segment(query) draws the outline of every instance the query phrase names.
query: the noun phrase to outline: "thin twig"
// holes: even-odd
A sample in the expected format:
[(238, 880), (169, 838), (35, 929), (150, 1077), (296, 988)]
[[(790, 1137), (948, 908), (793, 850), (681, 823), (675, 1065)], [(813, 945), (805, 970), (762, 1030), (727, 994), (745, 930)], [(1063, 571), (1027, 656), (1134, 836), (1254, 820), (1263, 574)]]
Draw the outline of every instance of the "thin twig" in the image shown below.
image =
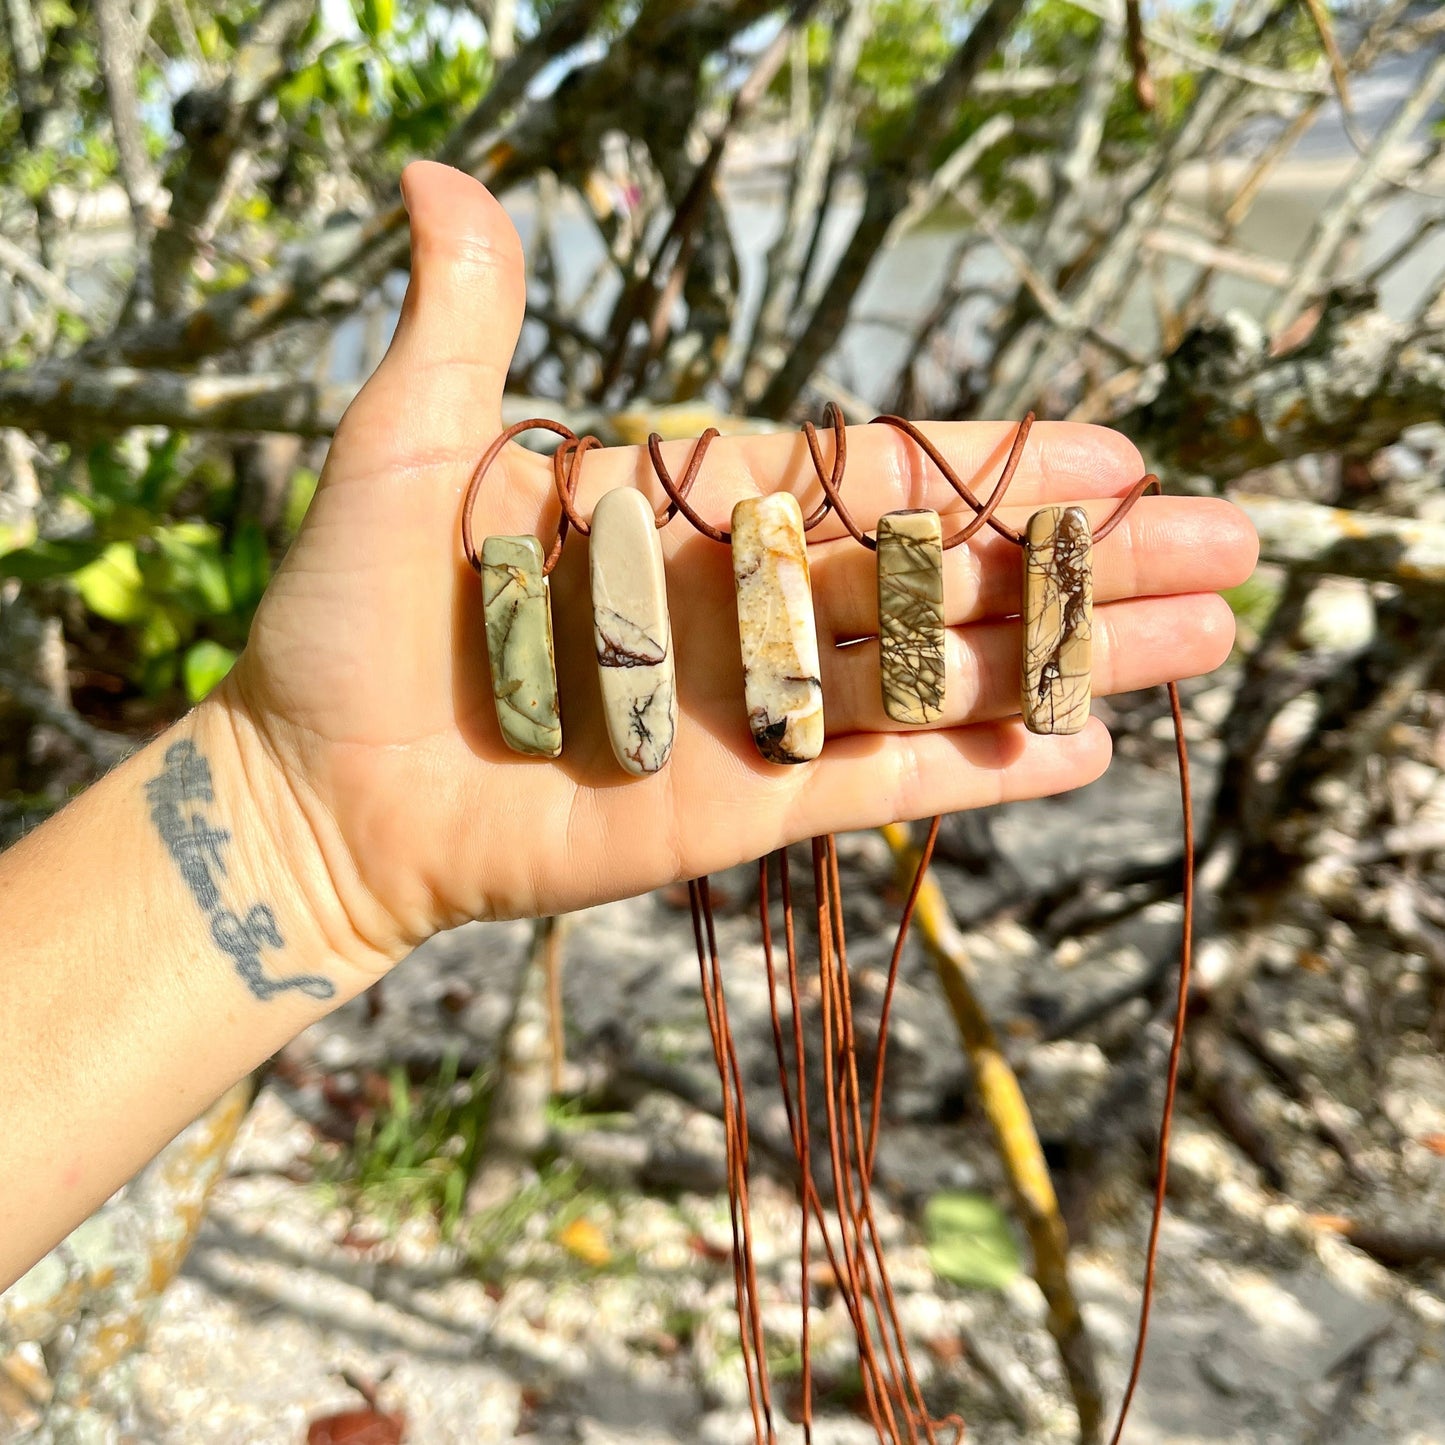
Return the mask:
[(129, 754), (134, 746), (131, 740), (96, 727), (81, 717), (73, 709), (59, 704), (46, 688), (0, 664), (0, 692), (8, 693), (18, 705), (38, 721), (51, 726), (75, 743), (100, 767), (109, 767)]

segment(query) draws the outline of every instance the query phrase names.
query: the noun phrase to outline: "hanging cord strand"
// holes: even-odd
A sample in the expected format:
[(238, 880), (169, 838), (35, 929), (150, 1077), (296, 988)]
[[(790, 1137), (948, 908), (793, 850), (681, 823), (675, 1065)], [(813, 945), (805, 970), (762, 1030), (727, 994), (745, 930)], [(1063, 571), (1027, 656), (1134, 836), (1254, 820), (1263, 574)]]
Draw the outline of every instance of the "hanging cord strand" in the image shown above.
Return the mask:
[[(775, 998), (770, 1010), (781, 1088), (799, 1168), (801, 1211), (799, 1257), (803, 1299), (800, 1347), (802, 1354), (802, 1422), (806, 1438), (812, 1438), (812, 1366), (810, 1305), (811, 1281), (811, 1224), (816, 1220), (828, 1263), (866, 1357), (862, 1371), (866, 1410), (880, 1433), (885, 1428), (875, 1403), (877, 1372), (863, 1306), (847, 1285), (847, 1276), (829, 1233), (826, 1214), (812, 1170), (805, 1040), (794, 905), (787, 849), (777, 853), (779, 872), (796, 1077), (796, 1106), (789, 1083), (781, 1021)], [(776, 975), (765, 869), (760, 866), (760, 929), (770, 987)]]
[(771, 1445), (775, 1438), (767, 1379), (766, 1357), (761, 1347), (762, 1327), (756, 1290), (750, 1222), (745, 1106), (722, 982), (709, 882), (706, 877), (689, 883), (689, 897), (702, 980), (704, 1005), (722, 1087), (735, 1300), (739, 1323), (739, 1337), (756, 1440)]
[(889, 1027), (904, 949), (918, 901), (938, 838), (942, 819), (934, 816), (930, 824), (899, 923), (891, 956), (886, 986), (880, 1012), (877, 1053), (866, 1157), (866, 1172), (871, 1181), (876, 1160), (882, 1104)]
[(821, 995), (823, 1090), (830, 1163), (834, 1188), (834, 1205), (840, 1236), (845, 1273), (839, 1282), (855, 1303), (854, 1322), (861, 1370), (872, 1377), (877, 1411), (873, 1424), (881, 1439), (900, 1445), (902, 1440), (894, 1407), (894, 1390), (878, 1359), (868, 1319), (868, 1285), (860, 1269), (861, 1262), (851, 1236), (848, 1162), (843, 1156), (839, 1106), (838, 1065), (841, 1053), (837, 1015), (836, 982), (834, 973), (831, 912), (823, 838), (817, 836), (811, 841), (815, 897), (815, 913), (819, 944), (819, 978)]
[[(1155, 1183), (1136, 1340), (1129, 1374), (1110, 1445), (1120, 1445), (1142, 1372), (1155, 1287), (1159, 1247), (1166, 1201), (1170, 1145), (1181, 1061), (1187, 1021), (1195, 923), (1195, 837), (1191, 780), (1182, 706), (1178, 684), (1171, 681), (1166, 686), (1175, 738), (1181, 807), (1183, 879), (1180, 956), (1173, 1026), (1157, 1150)], [(1157, 478), (1148, 478), (1136, 490), (1161, 490)]]
[(758, 892), (760, 925), (767, 979), (770, 1020), (780, 1084), (791, 1142), (799, 1166), (798, 1191), (800, 1209), (799, 1283), (800, 1297), (801, 1424), (806, 1445), (812, 1445), (813, 1395), (811, 1336), (810, 1178), (802, 1031), (796, 985), (796, 957), (792, 933), (790, 889), (787, 882), (786, 849), (779, 854), (788, 957), (788, 966), (795, 1055), (798, 1067), (798, 1103), (795, 1109), (777, 995), (778, 984), (770, 912), (768, 855), (759, 860)]
[(824, 839), (835, 943), (843, 1049), (845, 1112), (843, 1121), (846, 1159), (857, 1175), (857, 1196), (852, 1208), (856, 1244), (872, 1287), (871, 1296), (894, 1384), (903, 1406), (910, 1440), (916, 1439), (919, 1425), (928, 1445), (937, 1445), (935, 1429), (924, 1402), (903, 1329), (895, 1295), (882, 1250), (872, 1199), (871, 1177), (867, 1171), (850, 972), (847, 957), (836, 839), (830, 834)]
[[(774, 1045), (779, 1057), (780, 1077), (785, 1106), (796, 1121), (794, 1143), (799, 1166), (800, 1196), (804, 1202), (800, 1222), (800, 1269), (804, 1283), (804, 1300), (808, 1300), (811, 1282), (811, 1224), (816, 1220), (829, 1267), (853, 1326), (859, 1346), (865, 1409), (881, 1439), (888, 1425), (877, 1403), (881, 1372), (867, 1325), (866, 1303), (848, 1283), (848, 1273), (833, 1244), (825, 1211), (812, 1170), (805, 1039), (795, 916), (788, 854), (786, 848), (777, 852), (784, 931), (796, 1077), (796, 1110), (790, 1097), (786, 1060), (781, 1048), (781, 1021), (774, 1006)], [(805, 1304), (802, 1321), (803, 1423), (806, 1438), (812, 1438), (812, 1374), (810, 1314)], [(761, 932), (770, 981), (776, 974), (771, 956), (772, 940), (771, 922), (763, 922)], [(760, 922), (767, 904), (765, 875), (760, 874)]]
[[(890, 1024), (904, 949), (918, 901), (936, 845), (942, 821), (941, 816), (929, 819), (929, 825), (900, 918), (890, 959), (889, 969), (880, 1011), (875, 1050), (874, 1078), (868, 1123), (867, 1146), (863, 1156), (861, 1171), (865, 1189), (871, 1192), (876, 1160), (881, 1119)], [(934, 1429), (953, 1428), (956, 1440), (961, 1440), (965, 1432), (965, 1421), (956, 1412), (931, 1423)], [(880, 1266), (887, 1282), (886, 1260), (880, 1253)], [(889, 1285), (888, 1294), (892, 1305), (892, 1291)]]
[(916, 1412), (907, 1394), (908, 1371), (896, 1350), (891, 1318), (886, 1309), (887, 1297), (881, 1289), (868, 1248), (867, 1201), (855, 1176), (860, 1170), (858, 1133), (855, 1129), (857, 1093), (856, 1044), (844, 938), (840, 929), (841, 902), (838, 893), (833, 836), (822, 836), (822, 888), (826, 901), (830, 942), (825, 954), (829, 972), (836, 1033), (837, 1152), (842, 1161), (840, 1209), (846, 1206), (847, 1220), (845, 1227), (855, 1259), (854, 1266), (883, 1351), (889, 1397), (898, 1404), (909, 1445), (918, 1442)]

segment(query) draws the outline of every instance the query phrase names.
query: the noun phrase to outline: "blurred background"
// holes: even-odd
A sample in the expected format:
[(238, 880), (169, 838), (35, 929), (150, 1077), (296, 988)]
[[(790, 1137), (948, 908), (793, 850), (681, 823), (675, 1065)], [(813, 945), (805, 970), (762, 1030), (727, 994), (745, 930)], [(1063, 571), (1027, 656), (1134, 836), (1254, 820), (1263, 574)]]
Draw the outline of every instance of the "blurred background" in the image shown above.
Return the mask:
[[(217, 683), (244, 642), (252, 609), (305, 514), (332, 427), (389, 340), (408, 262), (395, 178), (408, 158), (431, 155), (472, 170), (503, 197), (527, 244), (529, 312), (509, 403), (617, 441), (794, 424), (833, 399), (849, 417), (1078, 417), (1127, 431), (1171, 489), (1233, 495), (1261, 528), (1264, 564), (1232, 597), (1241, 632), (1230, 666), (1185, 690), (1200, 802), (1201, 938), (1152, 1348), (1130, 1438), (1140, 1442), (1445, 1442), (1445, 373), (1445, 10), (1403, 0), (799, 0), (4, 0), (0, 5), (0, 838), (11, 840)], [(720, 1115), (683, 890), (556, 920), (458, 929), (308, 1033), (223, 1101), (0, 1302), (0, 1441), (286, 1442), (751, 1440), (735, 1331)], [(1180, 916), (1174, 751), (1162, 697), (1099, 702), (1118, 742), (1110, 776), (1075, 796), (949, 818), (898, 999), (878, 1188), (895, 1278), (930, 1399), (986, 1442), (1098, 1440), (1132, 1348)], [(754, 1215), (772, 1368), (786, 1413), (797, 1408), (795, 1216), (748, 869), (717, 881), (730, 1000), (754, 1108)], [(841, 840), (859, 1026), (877, 1022), (906, 830)], [(825, 1270), (812, 1281), (823, 1441), (866, 1440), (848, 1322)], [(995, 1132), (998, 1066), (1023, 1088), (1014, 1131)], [(1041, 1161), (1058, 1197), (1024, 1197)]]

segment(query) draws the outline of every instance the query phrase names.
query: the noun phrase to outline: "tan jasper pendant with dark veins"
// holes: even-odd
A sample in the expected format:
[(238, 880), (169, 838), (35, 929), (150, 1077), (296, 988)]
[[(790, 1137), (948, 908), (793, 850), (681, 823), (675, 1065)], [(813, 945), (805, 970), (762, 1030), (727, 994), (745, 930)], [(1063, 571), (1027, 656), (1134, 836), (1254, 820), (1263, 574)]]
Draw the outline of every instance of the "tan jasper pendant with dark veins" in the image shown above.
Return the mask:
[(1064, 735), (1080, 732), (1089, 718), (1091, 701), (1092, 611), (1092, 539), (1088, 517), (1081, 507), (1049, 507), (1036, 512), (1029, 521), (1026, 536), (1023, 598), (1022, 715), (1027, 728), (1034, 733)]

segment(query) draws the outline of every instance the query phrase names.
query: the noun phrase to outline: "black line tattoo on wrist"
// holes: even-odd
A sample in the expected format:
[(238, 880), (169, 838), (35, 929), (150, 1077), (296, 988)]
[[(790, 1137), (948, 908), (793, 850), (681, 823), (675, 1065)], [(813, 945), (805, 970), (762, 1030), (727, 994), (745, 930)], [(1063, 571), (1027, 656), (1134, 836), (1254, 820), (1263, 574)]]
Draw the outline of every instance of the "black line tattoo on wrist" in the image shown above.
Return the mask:
[(173, 743), (166, 751), (163, 771), (145, 785), (150, 816), (188, 888), (209, 922), (212, 937), (220, 951), (227, 955), (253, 995), (263, 1001), (292, 988), (320, 1001), (333, 997), (335, 990), (333, 982), (319, 975), (269, 976), (262, 963), (262, 951), (285, 948), (272, 907), (258, 902), (241, 914), (223, 903), (219, 881), (227, 876), (223, 851), (231, 836), (228, 830), (211, 825), (201, 811), (189, 811), (184, 805), (216, 801), (210, 766), (190, 740)]

